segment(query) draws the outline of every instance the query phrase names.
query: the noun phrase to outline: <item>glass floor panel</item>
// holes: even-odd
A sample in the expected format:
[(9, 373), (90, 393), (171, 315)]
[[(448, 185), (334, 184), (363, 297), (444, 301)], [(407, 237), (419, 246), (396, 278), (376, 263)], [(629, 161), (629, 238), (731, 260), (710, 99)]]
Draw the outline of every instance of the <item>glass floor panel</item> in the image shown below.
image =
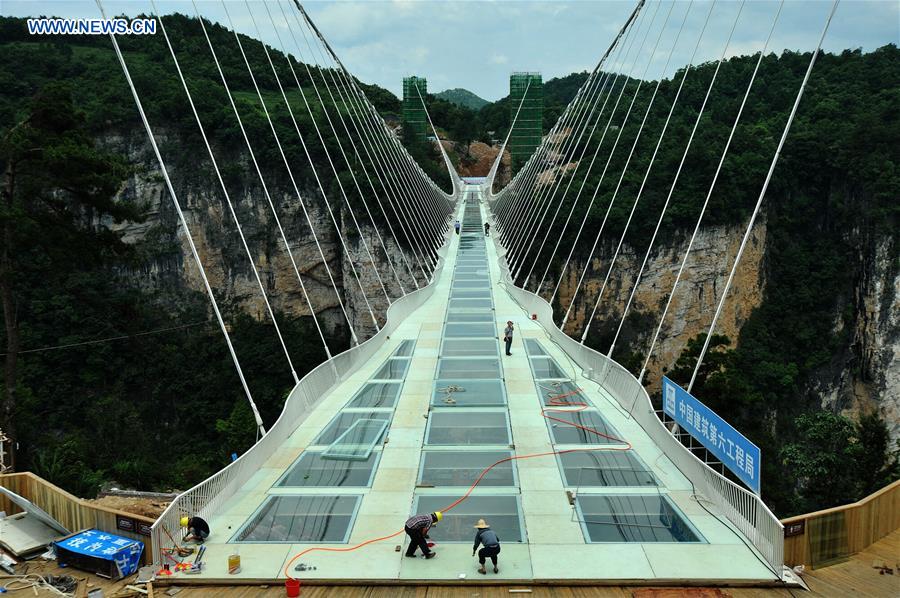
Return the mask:
[(488, 298), (482, 299), (454, 299), (449, 300), (449, 309), (492, 309), (493, 307), (492, 299)]
[[(596, 411), (591, 410), (575, 411), (558, 411), (552, 410), (546, 413), (546, 417), (552, 417), (559, 421), (546, 419), (555, 444), (624, 444), (624, 442), (605, 437), (620, 438), (614, 428)], [(598, 434), (585, 429), (579, 428), (564, 422), (569, 422), (599, 432)]]
[(453, 446), (476, 445), (510, 445), (510, 440), (509, 424), (506, 412), (466, 411), (432, 411), (429, 417), (426, 439), (426, 444), (431, 445)]
[(377, 380), (404, 379), (410, 362), (410, 358), (389, 358), (384, 364), (371, 378)]
[(380, 452), (373, 452), (366, 460), (346, 461), (327, 459), (323, 459), (320, 452), (305, 451), (280, 480), (276, 483), (276, 487), (367, 487), (371, 486), (376, 465), (380, 458)]
[[(417, 484), (436, 487), (455, 486), (470, 487), (486, 469), (501, 460), (511, 458), (512, 451), (424, 451)], [(512, 459), (494, 466), (479, 480), (479, 487), (485, 486), (514, 487), (517, 483)]]
[(480, 274), (472, 272), (462, 272), (456, 271), (454, 274), (454, 281), (488, 281), (490, 277), (486, 272), (484, 274)]
[(489, 357), (498, 356), (499, 352), (499, 342), (492, 338), (490, 339), (448, 339), (444, 341), (440, 355), (442, 357)]
[(657, 486), (655, 477), (634, 455), (631, 451), (613, 451), (603, 450), (566, 453), (558, 455), (566, 485), (577, 488), (590, 487)]
[(270, 496), (236, 536), (234, 541), (252, 543), (347, 543), (352, 522), (355, 517), (361, 496)]
[(547, 356), (548, 354), (543, 348), (539, 341), (535, 339), (531, 338), (525, 338), (524, 342), (526, 350), (529, 356)]
[(452, 310), (448, 312), (447, 322), (493, 322), (495, 318), (494, 310), (468, 311), (458, 311)]
[(457, 406), (462, 407), (501, 406), (506, 404), (506, 396), (503, 381), (499, 380), (469, 380), (452, 379), (448, 380), (436, 380), (431, 403), (435, 407)]
[(489, 280), (485, 279), (487, 280), (481, 281), (454, 281), (451, 287), (455, 289), (470, 288), (478, 289), (485, 288), (489, 288), (490, 286)]
[(444, 336), (448, 338), (457, 337), (496, 337), (496, 329), (493, 323), (447, 323), (444, 329)]
[[(489, 496), (478, 495), (470, 497), (445, 514), (441, 523), (430, 530), (428, 534), (438, 542), (456, 542), (473, 544), (476, 531), (473, 527), (479, 519), (484, 519), (496, 533), (502, 544), (525, 541), (520, 505), (517, 496)], [(458, 499), (458, 495), (418, 495), (413, 513), (427, 513), (443, 509)]]
[(368, 382), (356, 394), (346, 406), (352, 408), (393, 408), (396, 404), (402, 385), (400, 382)]
[(484, 276), (489, 276), (489, 270), (485, 267), (461, 266), (457, 266), (454, 271), (456, 275), (467, 274), (474, 274)]
[(548, 357), (534, 357), (530, 359), (534, 374), (535, 379), (552, 378), (567, 378), (566, 374), (552, 358)]
[(326, 449), (322, 453), (322, 458), (340, 460), (365, 460), (370, 456), (375, 446), (383, 436), (388, 422), (382, 419), (358, 419)]
[(579, 495), (576, 500), (579, 515), (587, 540), (592, 543), (605, 542), (621, 543), (626, 542), (648, 543), (657, 542), (701, 542), (702, 540), (668, 498), (660, 494), (646, 495), (620, 495)]
[(340, 436), (344, 433), (358, 420), (362, 419), (383, 420), (389, 423), (392, 416), (392, 412), (382, 411), (362, 411), (358, 412), (352, 411), (343, 411), (334, 418), (311, 444), (314, 445), (330, 445)]
[(543, 404), (544, 405), (560, 405), (582, 403), (588, 404), (588, 400), (575, 383), (569, 380), (537, 380), (536, 385)]
[(412, 355), (415, 347), (416, 341), (411, 339), (409, 339), (401, 342), (401, 343), (395, 351), (394, 354), (395, 357), (407, 357)]
[(451, 299), (491, 299), (492, 295), (490, 289), (458, 289), (456, 290), (452, 290), (450, 295)]
[(485, 358), (443, 358), (439, 360), (437, 378), (483, 379), (499, 379), (501, 376), (499, 359)]

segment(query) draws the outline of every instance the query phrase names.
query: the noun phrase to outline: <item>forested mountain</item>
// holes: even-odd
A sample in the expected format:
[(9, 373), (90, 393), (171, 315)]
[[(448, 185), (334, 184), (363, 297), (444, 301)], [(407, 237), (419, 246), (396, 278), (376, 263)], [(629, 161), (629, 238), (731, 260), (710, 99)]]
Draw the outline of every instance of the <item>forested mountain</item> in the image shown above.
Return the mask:
[[(2, 174), (0, 291), (5, 322), (0, 339), (5, 362), (0, 427), (18, 441), (17, 470), (31, 470), (80, 495), (92, 496), (106, 480), (145, 489), (187, 488), (212, 473), (254, 442), (253, 418), (178, 225), (178, 221), (109, 39), (101, 36), (29, 37), (23, 19), (0, 18), (0, 170)], [(259, 294), (162, 35), (119, 40), (196, 237), (249, 384), (267, 426), (273, 423), (293, 382), (272, 325), (259, 302)], [(235, 117), (196, 20), (174, 14), (164, 19), (261, 273), (291, 356), (301, 377), (325, 357), (283, 249)], [(309, 293), (334, 353), (348, 347), (348, 334), (260, 104), (231, 30), (206, 24), (272, 195), (290, 237), (302, 241), (296, 252)], [(309, 165), (259, 42), (241, 37), (257, 79), (312, 218), (325, 233), (319, 240), (353, 318), (361, 316), (359, 291), (342, 280), (348, 263), (338, 247)], [(317, 141), (308, 145), (324, 188), (334, 206), (342, 206), (336, 182)], [(295, 84), (287, 91), (300, 130), (308, 141), (317, 137)], [(390, 119), (399, 113), (399, 100), (384, 89), (363, 85), (376, 107)], [(294, 82), (283, 54), (270, 49), (281, 80)], [(307, 98), (315, 97), (306, 68), (293, 62)], [(445, 167), (424, 164), (435, 179), (450, 187)], [(321, 129), (332, 155), (339, 155), (331, 130)], [(347, 209), (338, 209), (339, 225), (346, 227)], [(343, 231), (358, 252), (358, 235)], [(323, 105), (310, 102), (318, 121)], [(369, 168), (358, 154), (356, 168)], [(316, 79), (330, 75), (311, 69)], [(372, 326), (366, 314), (359, 326)]]
[[(108, 40), (100, 37), (30, 38), (21, 19), (0, 18), (0, 164), (2, 171), (0, 297), (7, 320), (0, 336), (5, 358), (2, 426), (20, 441), (19, 469), (31, 469), (77, 494), (90, 495), (107, 479), (145, 489), (185, 488), (212, 473), (254, 442), (252, 416), (180, 235), (175, 214)], [(897, 475), (895, 439), (900, 435), (900, 366), (892, 353), (900, 340), (900, 245), (895, 231), (900, 230), (900, 54), (895, 46), (868, 53), (853, 51), (821, 56), (768, 195), (744, 286), (756, 290), (729, 313), (729, 333), (717, 339), (695, 393), (753, 438), (764, 450), (764, 495), (779, 516), (850, 501)], [(273, 422), (292, 383), (271, 324), (263, 310), (163, 39), (119, 38), (180, 194), (184, 196), (250, 385), (267, 425)], [(165, 20), (235, 198), (257, 262), (262, 265), (279, 322), (301, 376), (324, 358), (307, 309), (286, 270), (244, 143), (196, 21), (175, 14)], [(765, 57), (753, 97), (701, 231), (709, 241), (697, 258), (709, 266), (709, 278), (688, 287), (694, 296), (714, 293), (754, 200), (809, 55), (789, 53)], [(669, 273), (667, 260), (684, 246), (755, 57), (737, 57), (723, 64), (707, 120), (663, 225), (663, 235), (644, 280), (661, 280)], [(299, 207), (231, 32), (214, 25), (209, 30), (277, 202), (299, 222)], [(624, 245), (630, 256), (643, 254), (696, 111), (676, 111)], [(431, 95), (426, 99), (435, 125), (456, 147), (456, 159), (465, 160), (470, 142), (503, 139), (511, 118), (508, 98), (473, 110)], [(310, 242), (300, 248), (305, 276), (334, 353), (349, 344), (348, 333)], [(660, 297), (642, 287), (614, 357), (633, 369), (647, 342)], [(641, 182), (637, 174), (625, 178), (596, 260), (578, 262), (596, 291)], [(583, 180), (585, 194), (598, 193), (586, 229), (598, 229), (615, 182), (579, 167), (560, 211), (566, 214)], [(683, 382), (700, 338), (666, 346), (647, 382), (654, 391), (662, 371)], [(549, 129), (587, 76), (584, 72), (545, 82), (545, 130)], [(333, 235), (321, 240), (353, 317), (363, 322), (361, 297), (341, 275), (348, 266)], [(297, 139), (271, 70), (255, 72), (277, 129)], [(621, 305), (604, 302), (587, 343), (606, 352)], [(411, 152), (436, 182), (450, 185), (435, 145), (407, 140)], [(715, 65), (702, 65), (691, 73), (680, 101), (687, 107), (698, 105)], [(284, 147), (297, 169), (304, 196), (317, 197), (315, 182), (302, 148), (294, 141)], [(400, 101), (381, 87), (364, 86), (369, 97), (390, 122), (399, 121)], [(646, 127), (658, 131), (679, 80), (664, 81)], [(317, 142), (310, 147), (327, 195), (336, 201), (340, 191)], [(297, 90), (288, 95), (304, 137), (316, 136)], [(577, 299), (571, 326), (581, 326), (595, 294)], [(629, 172), (642, 174), (648, 165), (647, 135)], [(266, 64), (261, 45), (243, 37), (252, 65)], [(294, 63), (303, 89), (311, 93), (311, 80), (302, 64)], [(319, 200), (308, 206), (317, 222), (328, 218)], [(570, 245), (575, 239), (557, 225), (549, 234)], [(620, 143), (631, 144), (636, 116), (631, 116)], [(284, 56), (275, 54), (280, 76), (290, 78)], [(559, 255), (549, 265), (554, 282), (562, 266)], [(576, 255), (585, 255), (593, 238), (582, 238)], [(326, 128), (324, 141), (335, 152), (336, 140)], [(636, 102), (634, 115), (642, 115), (647, 95)], [(564, 280), (560, 297), (567, 302), (571, 286)], [(625, 156), (618, 152), (610, 168), (621, 167)], [(584, 216), (584, 198), (572, 217)], [(625, 285), (627, 269), (613, 277)]]
[(462, 88), (455, 88), (436, 93), (435, 97), (439, 98), (466, 108), (474, 110), (479, 110), (490, 103), (472, 92)]

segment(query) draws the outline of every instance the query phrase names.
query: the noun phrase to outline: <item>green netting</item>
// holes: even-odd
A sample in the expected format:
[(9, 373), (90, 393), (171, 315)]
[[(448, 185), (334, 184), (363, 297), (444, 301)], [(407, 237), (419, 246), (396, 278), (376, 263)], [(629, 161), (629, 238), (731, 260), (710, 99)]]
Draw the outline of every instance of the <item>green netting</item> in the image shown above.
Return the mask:
[(416, 139), (425, 140), (428, 135), (429, 129), (426, 113), (422, 101), (425, 97), (427, 92), (427, 80), (422, 77), (410, 76), (403, 79), (402, 121), (404, 130), (412, 134)]
[(511, 155), (513, 172), (517, 171), (528, 159), (541, 142), (543, 129), (543, 87), (541, 73), (513, 73), (510, 77), (510, 120), (516, 119), (507, 146)]

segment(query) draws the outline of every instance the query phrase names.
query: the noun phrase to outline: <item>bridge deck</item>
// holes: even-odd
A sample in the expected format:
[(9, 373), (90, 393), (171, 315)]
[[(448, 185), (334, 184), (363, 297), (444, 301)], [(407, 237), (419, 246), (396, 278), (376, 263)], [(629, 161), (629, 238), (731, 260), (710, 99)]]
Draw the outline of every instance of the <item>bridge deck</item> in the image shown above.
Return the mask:
[[(450, 511), (432, 534), (438, 556), (432, 560), (406, 558), (394, 547), (407, 544), (403, 535), (349, 552), (312, 552), (298, 560), (310, 569), (292, 574), (302, 579), (374, 583), (483, 580), (471, 555), (472, 525), (484, 516), (502, 539), (499, 576), (489, 571), (487, 579), (560, 584), (576, 580), (678, 582), (766, 583), (776, 578), (731, 526), (709, 513), (692, 496), (691, 484), (606, 392), (587, 380), (503, 289), (494, 245), (481, 231), (483, 210), (473, 192), (469, 203), (460, 207), (464, 234), (452, 238), (445, 269), (430, 300), (402, 323), (374, 360), (343, 382), (211, 521), (205, 572), (183, 581), (284, 579), (283, 567), (293, 555), (312, 546), (344, 549), (399, 530), (410, 513), (443, 508), (463, 494), (477, 472), (506, 454), (521, 455), (591, 447), (626, 448), (621, 443), (544, 417), (539, 388), (562, 395), (574, 387), (563, 382), (574, 381), (581, 393), (567, 396), (590, 403), (590, 409), (578, 414), (550, 414), (631, 442), (634, 451), (607, 450), (521, 459), (491, 471), (467, 500)], [(374, 452), (364, 461), (330, 461), (315, 456), (359, 419), (375, 420), (356, 426), (361, 435), (340, 449), (357, 451), (364, 460), (368, 441), (378, 441), (379, 421), (388, 421), (387, 443), (374, 442)], [(499, 337), (508, 319), (517, 324), (511, 356), (504, 356)], [(226, 559), (238, 549), (243, 569), (236, 575), (226, 574)], [(323, 539), (329, 543), (287, 543), (283, 538)], [(565, 491), (578, 491), (578, 507), (571, 506)], [(466, 388), (465, 392), (434, 393), (450, 385)], [(393, 356), (410, 348), (406, 341), (415, 342), (409, 357)], [(356, 395), (371, 380), (370, 393)], [(377, 465), (370, 477), (366, 466)]]

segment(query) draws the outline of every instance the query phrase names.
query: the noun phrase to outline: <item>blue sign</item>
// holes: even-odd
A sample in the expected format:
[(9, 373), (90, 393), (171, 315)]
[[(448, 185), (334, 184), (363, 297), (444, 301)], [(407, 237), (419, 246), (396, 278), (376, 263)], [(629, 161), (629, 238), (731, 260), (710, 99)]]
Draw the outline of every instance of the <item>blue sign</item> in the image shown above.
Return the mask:
[[(125, 577), (136, 572), (139, 566), (144, 546), (142, 542), (93, 529), (80, 532), (62, 540), (54, 542), (55, 546), (70, 552), (115, 562), (120, 577)], [(63, 556), (57, 551), (58, 556)]]
[(663, 402), (664, 412), (676, 421), (678, 425), (694, 437), (756, 494), (760, 494), (761, 453), (759, 448), (714, 412), (686, 391), (666, 377), (663, 377)]

